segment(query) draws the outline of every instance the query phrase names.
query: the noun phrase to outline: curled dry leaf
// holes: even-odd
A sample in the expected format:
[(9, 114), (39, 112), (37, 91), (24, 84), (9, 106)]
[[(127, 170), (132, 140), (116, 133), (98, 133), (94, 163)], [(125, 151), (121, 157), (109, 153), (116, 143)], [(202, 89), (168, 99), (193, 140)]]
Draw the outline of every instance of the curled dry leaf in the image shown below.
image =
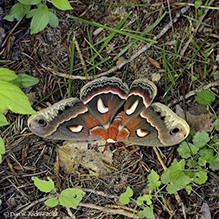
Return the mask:
[(156, 68), (160, 68), (159, 69), (161, 68), (159, 63), (155, 60), (149, 57), (146, 57), (149, 62)]
[[(69, 173), (73, 173), (78, 167), (80, 165), (86, 169), (88, 169), (91, 175), (97, 176), (102, 176), (106, 175), (110, 173), (112, 169), (112, 168), (109, 167), (112, 165), (112, 153), (109, 149), (103, 153), (102, 154), (103, 147), (98, 147), (99, 151), (93, 150), (88, 149), (88, 143), (84, 142), (79, 142), (65, 141), (62, 146), (58, 146), (57, 148), (57, 152), (60, 160), (60, 165), (65, 167), (66, 171)], [(95, 142), (95, 146), (96, 144), (100, 145), (104, 145), (101, 143)]]
[[(200, 131), (204, 131), (208, 132), (212, 131), (213, 127), (213, 122), (215, 119), (215, 118), (214, 114), (210, 113), (205, 106), (201, 105), (196, 105), (198, 106), (193, 106), (189, 108), (189, 109), (186, 113), (186, 118), (189, 125), (191, 129), (197, 132)], [(182, 118), (186, 119), (185, 118), (185, 115), (183, 109), (178, 105), (176, 105), (176, 114)]]

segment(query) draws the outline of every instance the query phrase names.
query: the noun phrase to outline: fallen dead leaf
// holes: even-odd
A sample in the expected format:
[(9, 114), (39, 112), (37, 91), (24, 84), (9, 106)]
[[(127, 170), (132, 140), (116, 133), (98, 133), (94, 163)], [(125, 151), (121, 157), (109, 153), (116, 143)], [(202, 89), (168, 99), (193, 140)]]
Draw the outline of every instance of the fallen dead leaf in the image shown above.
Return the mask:
[[(103, 147), (99, 148), (100, 151), (92, 150), (88, 149), (88, 143), (84, 142), (79, 142), (65, 141), (62, 146), (58, 146), (57, 148), (57, 152), (60, 160), (60, 165), (65, 167), (66, 171), (69, 173), (73, 173), (78, 167), (80, 165), (89, 170), (90, 174), (96, 176), (96, 177), (101, 176), (107, 175), (114, 169), (109, 167), (112, 165), (112, 153), (109, 149), (103, 153), (102, 152)], [(100, 143), (99, 145), (104, 145)], [(97, 142), (94, 143), (97, 144)]]

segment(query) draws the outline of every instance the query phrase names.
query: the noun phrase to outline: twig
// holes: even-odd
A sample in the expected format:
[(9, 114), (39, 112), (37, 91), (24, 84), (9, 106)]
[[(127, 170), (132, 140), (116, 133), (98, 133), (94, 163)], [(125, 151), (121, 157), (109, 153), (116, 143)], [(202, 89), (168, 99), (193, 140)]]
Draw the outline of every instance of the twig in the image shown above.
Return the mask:
[(100, 74), (92, 76), (88, 76), (70, 75), (64, 73), (54, 72), (54, 70), (52, 68), (48, 67), (47, 67), (42, 64), (41, 66), (45, 69), (49, 71), (53, 74), (58, 76), (61, 77), (73, 80), (93, 80), (93, 79), (105, 76), (109, 74), (108, 72), (104, 72)]
[(78, 42), (74, 36), (75, 44), (75, 46), (78, 52), (80, 60), (81, 60), (82, 68), (83, 66), (84, 71), (87, 69), (84, 59), (79, 46)]
[(126, 211), (122, 209), (115, 209), (99, 206), (93, 204), (87, 203), (79, 203), (78, 206), (94, 209), (96, 209), (103, 212), (110, 214), (114, 214), (114, 215), (116, 214), (121, 215), (132, 218), (138, 219), (139, 217), (137, 215), (130, 212)]
[(191, 91), (185, 95), (185, 97), (184, 96), (180, 96), (180, 98), (179, 99), (175, 99), (169, 104), (167, 105), (170, 107), (182, 101), (184, 98), (187, 99), (191, 97), (192, 96), (193, 96), (199, 92), (204, 91), (202, 90), (206, 90), (212, 87), (219, 86), (219, 81), (215, 81), (215, 82), (210, 83), (198, 89)]
[(118, 196), (112, 195), (107, 194), (101, 191), (96, 191), (91, 189), (83, 188), (83, 191), (96, 194), (104, 197), (116, 199), (119, 199)]

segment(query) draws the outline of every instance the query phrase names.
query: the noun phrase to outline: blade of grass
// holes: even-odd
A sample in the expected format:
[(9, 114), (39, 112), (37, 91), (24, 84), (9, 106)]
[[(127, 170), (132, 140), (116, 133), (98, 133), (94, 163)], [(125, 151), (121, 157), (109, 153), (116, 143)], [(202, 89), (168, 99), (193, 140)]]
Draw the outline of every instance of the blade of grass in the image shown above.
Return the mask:
[(99, 28), (103, 28), (109, 31), (118, 33), (123, 35), (128, 36), (135, 39), (140, 40), (144, 42), (156, 43), (157, 41), (150, 39), (137, 35), (122, 31), (123, 30), (117, 30), (113, 28), (111, 28), (107, 26), (94, 22), (83, 19), (72, 15), (68, 15), (68, 17), (78, 21), (81, 22), (85, 23), (89, 25), (95, 26)]
[[(71, 48), (70, 63), (70, 69), (69, 74), (72, 75), (73, 73), (74, 64), (75, 50), (75, 40), (74, 37), (71, 43)], [(72, 81), (73, 80), (69, 80), (68, 87), (68, 97), (71, 97)]]
[[(108, 44), (111, 40), (117, 33), (115, 32), (111, 32), (104, 40), (104, 42), (101, 47), (98, 51), (99, 55), (103, 50)], [(117, 30), (119, 30), (130, 16), (131, 14), (131, 12), (129, 13), (123, 18), (119, 21), (115, 28)], [(96, 58), (98, 54), (96, 53), (97, 54), (93, 57), (92, 58), (95, 59)], [(91, 58), (91, 63), (93, 61)]]
[[(152, 30), (158, 25), (165, 16), (166, 14), (166, 12), (152, 24), (147, 28), (144, 32), (140, 33), (140, 36), (142, 36), (149, 33)], [(114, 57), (113, 61), (117, 60), (121, 55), (122, 55), (136, 43), (137, 41), (135, 38), (132, 42), (123, 49), (121, 51), (116, 57)]]

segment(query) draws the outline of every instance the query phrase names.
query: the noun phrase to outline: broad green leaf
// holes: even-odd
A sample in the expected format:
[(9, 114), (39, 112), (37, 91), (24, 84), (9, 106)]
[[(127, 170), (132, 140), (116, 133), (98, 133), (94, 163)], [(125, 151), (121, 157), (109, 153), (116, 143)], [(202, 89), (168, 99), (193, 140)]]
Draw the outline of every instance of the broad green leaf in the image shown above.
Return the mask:
[(213, 157), (213, 159), (209, 162), (210, 164), (210, 168), (214, 171), (215, 171), (219, 170), (219, 154), (217, 154), (217, 155)]
[(20, 3), (16, 3), (18, 4), (13, 5), (8, 15), (5, 16), (4, 19), (10, 21), (14, 21), (14, 19), (20, 20), (21, 19), (25, 16), (30, 9), (30, 5), (25, 5)]
[(144, 210), (139, 211), (138, 215), (140, 219), (141, 218), (154, 219), (155, 219), (155, 217), (153, 211), (153, 206), (152, 204), (149, 208), (148, 206), (143, 209)]
[(15, 84), (21, 88), (27, 88), (36, 84), (39, 82), (39, 79), (36, 78), (29, 75), (23, 74), (18, 74), (18, 77), (14, 80), (10, 82), (14, 84)]
[(215, 123), (214, 121), (214, 126), (217, 131), (219, 131), (219, 119), (216, 119)]
[(42, 1), (40, 0), (18, 0), (19, 2), (25, 5), (35, 5), (40, 3)]
[(214, 156), (214, 151), (212, 149), (206, 148), (204, 148), (200, 150), (199, 153), (200, 156), (209, 163), (213, 158)]
[(8, 82), (17, 78), (18, 77), (15, 73), (15, 72), (7, 68), (4, 68), (0, 67), (0, 80), (4, 81), (8, 81)]
[(126, 189), (126, 191), (120, 195), (119, 200), (121, 204), (128, 204), (130, 200), (129, 201), (130, 197), (134, 194), (133, 193), (132, 189), (128, 186)]
[(184, 141), (181, 143), (180, 144), (177, 150), (180, 156), (186, 159), (190, 157), (198, 152), (199, 148), (190, 143), (188, 143), (185, 141)]
[(169, 194), (174, 194), (175, 192), (185, 188), (191, 181), (191, 178), (190, 177), (185, 175), (184, 173), (183, 175), (178, 178), (170, 184), (167, 185), (167, 190)]
[(207, 175), (207, 171), (205, 169), (201, 169), (201, 167), (199, 170), (195, 172), (195, 176), (193, 177), (193, 181), (198, 184), (202, 184), (206, 182), (208, 178)]
[(0, 113), (0, 126), (4, 126), (9, 124), (7, 121), (6, 116), (5, 118), (4, 114)]
[(0, 93), (0, 112), (3, 112), (8, 109), (16, 113), (25, 114), (33, 114), (34, 112), (34, 110), (32, 109), (28, 99), (26, 95), (21, 91), (19, 87), (15, 85), (8, 82), (2, 81), (0, 81), (0, 88), (1, 86)]
[(72, 208), (76, 209), (78, 204), (82, 199), (85, 194), (85, 192), (83, 190), (75, 188), (70, 188), (63, 190), (60, 195), (59, 200), (60, 204), (68, 208), (72, 207)]
[(197, 161), (192, 159), (188, 159), (187, 162), (187, 166), (191, 168), (193, 168), (197, 165)]
[(219, 80), (219, 71), (216, 71), (214, 74), (214, 79), (215, 81)]
[(51, 198), (44, 202), (45, 204), (46, 205), (50, 207), (54, 207), (59, 204), (58, 198), (54, 197), (56, 198)]
[(150, 174), (148, 176), (148, 180), (149, 182), (148, 187), (152, 189), (158, 188), (160, 186), (161, 182), (159, 180), (159, 176), (153, 169)]
[(40, 4), (35, 13), (31, 21), (31, 26), (30, 24), (31, 30), (31, 34), (33, 34), (37, 33), (41, 31), (46, 27), (49, 22), (49, 16), (50, 18), (49, 11), (49, 10), (47, 6), (42, 4)]
[(73, 9), (69, 3), (68, 0), (51, 0), (53, 5), (59, 9), (62, 10), (69, 10)]
[(198, 132), (194, 135), (193, 140), (193, 144), (197, 147), (201, 148), (205, 146), (210, 139), (208, 133), (204, 131), (199, 131), (201, 132)]
[(38, 9), (33, 9), (31, 10), (27, 13), (26, 18), (30, 18), (33, 17), (37, 10)]
[(151, 205), (152, 203), (151, 198), (152, 200), (152, 196), (150, 195), (142, 195), (144, 196), (139, 196), (137, 199), (136, 203), (138, 204), (136, 205), (143, 205), (145, 201), (147, 204), (147, 205)]
[(49, 13), (50, 15), (49, 20), (49, 24), (53, 27), (55, 28), (56, 27), (59, 25), (59, 20), (55, 13), (54, 13), (50, 11)]
[(174, 160), (170, 167), (166, 170), (165, 171), (162, 175), (161, 177), (161, 181), (165, 184), (171, 182), (172, 182), (178, 179), (179, 177), (184, 176), (184, 171), (183, 173), (185, 166), (185, 160), (183, 159), (180, 161), (178, 163), (176, 159), (174, 159)]
[(54, 188), (54, 183), (52, 179), (48, 177), (47, 176), (48, 181), (46, 180), (42, 180), (37, 177), (32, 177), (31, 179), (33, 180), (35, 185), (39, 190), (43, 192), (47, 192), (47, 193), (52, 191), (55, 187)]
[(215, 95), (211, 92), (208, 90), (203, 90), (205, 91), (198, 92), (196, 98), (195, 96), (195, 100), (201, 104), (206, 105), (210, 105), (212, 101), (216, 100), (215, 99)]

